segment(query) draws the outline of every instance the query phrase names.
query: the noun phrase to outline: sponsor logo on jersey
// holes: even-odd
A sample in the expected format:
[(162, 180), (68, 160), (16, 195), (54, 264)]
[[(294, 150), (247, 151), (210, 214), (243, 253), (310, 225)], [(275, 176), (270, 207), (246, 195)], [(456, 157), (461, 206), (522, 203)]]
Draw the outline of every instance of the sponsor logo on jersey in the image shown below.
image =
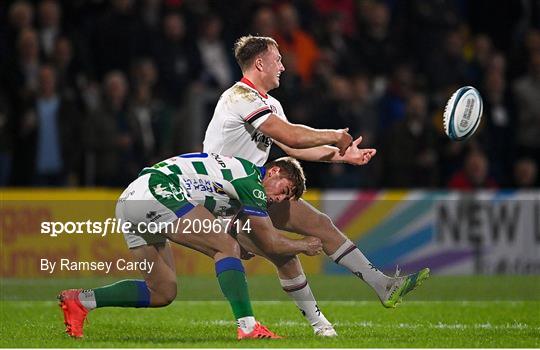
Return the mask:
[(264, 135), (264, 134), (260, 132), (256, 132), (252, 134), (251, 139), (253, 141), (257, 143), (262, 144), (267, 148), (271, 146), (273, 141), (272, 140), (270, 137)]
[(216, 161), (222, 168), (226, 168), (226, 164), (225, 163), (220, 157), (221, 156), (215, 153), (211, 153), (212, 156)]
[(226, 195), (226, 193), (222, 184), (215, 182), (212, 183), (214, 191), (214, 192), (218, 194), (225, 195)]
[(150, 220), (152, 222), (154, 222), (160, 218), (161, 218), (162, 215), (157, 213), (156, 211), (150, 211), (146, 214), (146, 218)]
[(252, 193), (254, 197), (254, 198), (259, 199), (265, 201), (267, 200), (266, 194), (262, 191), (258, 189), (254, 189)]

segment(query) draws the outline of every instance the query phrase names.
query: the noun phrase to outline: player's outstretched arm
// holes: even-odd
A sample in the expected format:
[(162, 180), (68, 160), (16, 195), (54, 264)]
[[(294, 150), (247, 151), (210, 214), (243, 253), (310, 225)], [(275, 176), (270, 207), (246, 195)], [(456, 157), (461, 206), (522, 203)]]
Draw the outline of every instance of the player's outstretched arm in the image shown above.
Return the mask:
[(370, 148), (358, 148), (362, 140), (361, 135), (353, 142), (352, 146), (347, 149), (344, 155), (341, 155), (338, 148), (331, 146), (322, 146), (305, 149), (296, 149), (285, 145), (279, 142), (276, 142), (279, 147), (290, 156), (297, 159), (306, 161), (327, 162), (331, 162), (346, 163), (354, 165), (366, 165), (376, 153), (376, 149)]
[(316, 129), (300, 124), (294, 124), (282, 119), (276, 115), (272, 114), (260, 125), (259, 130), (266, 135), (283, 144), (296, 149), (303, 149), (326, 145), (334, 145), (338, 148), (341, 155), (344, 155), (346, 150), (352, 145), (352, 137), (348, 132), (348, 128), (335, 130), (333, 129)]
[(274, 227), (269, 217), (251, 216), (247, 216), (250, 223), (252, 239), (255, 243), (264, 253), (272, 255), (294, 255), (302, 253), (311, 256), (320, 254), (322, 251), (322, 244), (319, 238), (313, 237), (305, 237), (301, 239), (289, 239), (278, 232)]

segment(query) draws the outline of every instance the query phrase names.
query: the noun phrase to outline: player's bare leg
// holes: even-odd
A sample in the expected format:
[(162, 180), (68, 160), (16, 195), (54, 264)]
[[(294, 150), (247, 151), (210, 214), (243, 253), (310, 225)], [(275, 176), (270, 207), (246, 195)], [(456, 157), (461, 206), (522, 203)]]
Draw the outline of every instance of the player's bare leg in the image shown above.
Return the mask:
[(315, 334), (322, 336), (331, 337), (338, 336), (332, 325), (326, 318), (318, 306), (305, 275), (300, 261), (297, 256), (290, 256), (268, 255), (260, 250), (246, 233), (240, 233), (237, 237), (239, 244), (248, 252), (264, 257), (275, 265), (277, 269), (280, 282), (283, 289), (295, 302), (297, 306), (313, 328)]
[(280, 203), (274, 203), (269, 209), (269, 213), (275, 226), (281, 229), (304, 235), (317, 237), (321, 240), (325, 253), (336, 263), (343, 266), (372, 287), (385, 307), (395, 307), (401, 300), (403, 296), (420, 284), (429, 276), (429, 269), (424, 269), (414, 274), (408, 276), (398, 277), (398, 271), (394, 277), (386, 276), (372, 264), (368, 260), (355, 244), (351, 241), (337, 228), (329, 217), (302, 199), (295, 201), (284, 201)]
[(177, 291), (176, 278), (171, 248), (165, 243), (151, 245), (144, 245), (130, 249), (134, 261), (141, 262), (146, 261), (146, 265), (152, 267), (150, 271), (141, 271), (145, 280), (123, 280), (110, 285), (98, 288), (85, 290), (79, 289), (74, 289), (62, 291), (59, 297), (64, 316), (64, 322), (66, 326), (66, 331), (70, 336), (79, 338), (83, 336), (84, 321), (89, 311), (99, 307), (115, 306), (124, 307), (162, 307), (168, 305), (175, 299)]

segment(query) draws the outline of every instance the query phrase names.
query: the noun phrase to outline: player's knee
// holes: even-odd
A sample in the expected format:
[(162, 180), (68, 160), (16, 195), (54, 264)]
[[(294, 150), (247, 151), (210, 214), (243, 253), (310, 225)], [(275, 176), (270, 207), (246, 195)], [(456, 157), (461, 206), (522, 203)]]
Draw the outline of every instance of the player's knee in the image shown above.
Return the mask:
[(167, 306), (175, 300), (177, 293), (177, 285), (176, 278), (169, 277), (159, 280), (161, 281), (147, 281), (147, 285), (151, 293), (151, 302), (153, 307), (160, 307)]
[(281, 271), (287, 271), (294, 270), (299, 263), (299, 258), (295, 255), (271, 255), (269, 257), (273, 264)]
[(171, 284), (171, 288), (168, 288), (163, 296), (164, 302), (164, 306), (171, 304), (176, 298), (177, 294), (177, 286), (175, 282), (173, 287)]
[(169, 281), (165, 281), (160, 284), (158, 294), (159, 294), (160, 306), (166, 306), (172, 303), (175, 299), (177, 295), (177, 285), (176, 280), (172, 281), (173, 280)]
[(317, 216), (317, 226), (326, 231), (327, 230), (331, 230), (335, 227), (333, 223), (331, 218), (326, 214), (322, 213), (318, 213)]

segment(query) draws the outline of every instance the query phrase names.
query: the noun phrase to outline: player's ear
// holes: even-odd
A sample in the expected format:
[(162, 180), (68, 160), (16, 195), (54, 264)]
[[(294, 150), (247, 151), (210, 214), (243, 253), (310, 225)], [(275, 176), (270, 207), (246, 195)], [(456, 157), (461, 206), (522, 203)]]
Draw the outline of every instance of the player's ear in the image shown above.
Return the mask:
[(270, 177), (277, 175), (279, 176), (280, 174), (280, 168), (276, 166), (272, 166), (268, 171), (269, 178)]
[(261, 56), (260, 56), (255, 59), (255, 66), (258, 71), (262, 71), (263, 69), (263, 60)]

